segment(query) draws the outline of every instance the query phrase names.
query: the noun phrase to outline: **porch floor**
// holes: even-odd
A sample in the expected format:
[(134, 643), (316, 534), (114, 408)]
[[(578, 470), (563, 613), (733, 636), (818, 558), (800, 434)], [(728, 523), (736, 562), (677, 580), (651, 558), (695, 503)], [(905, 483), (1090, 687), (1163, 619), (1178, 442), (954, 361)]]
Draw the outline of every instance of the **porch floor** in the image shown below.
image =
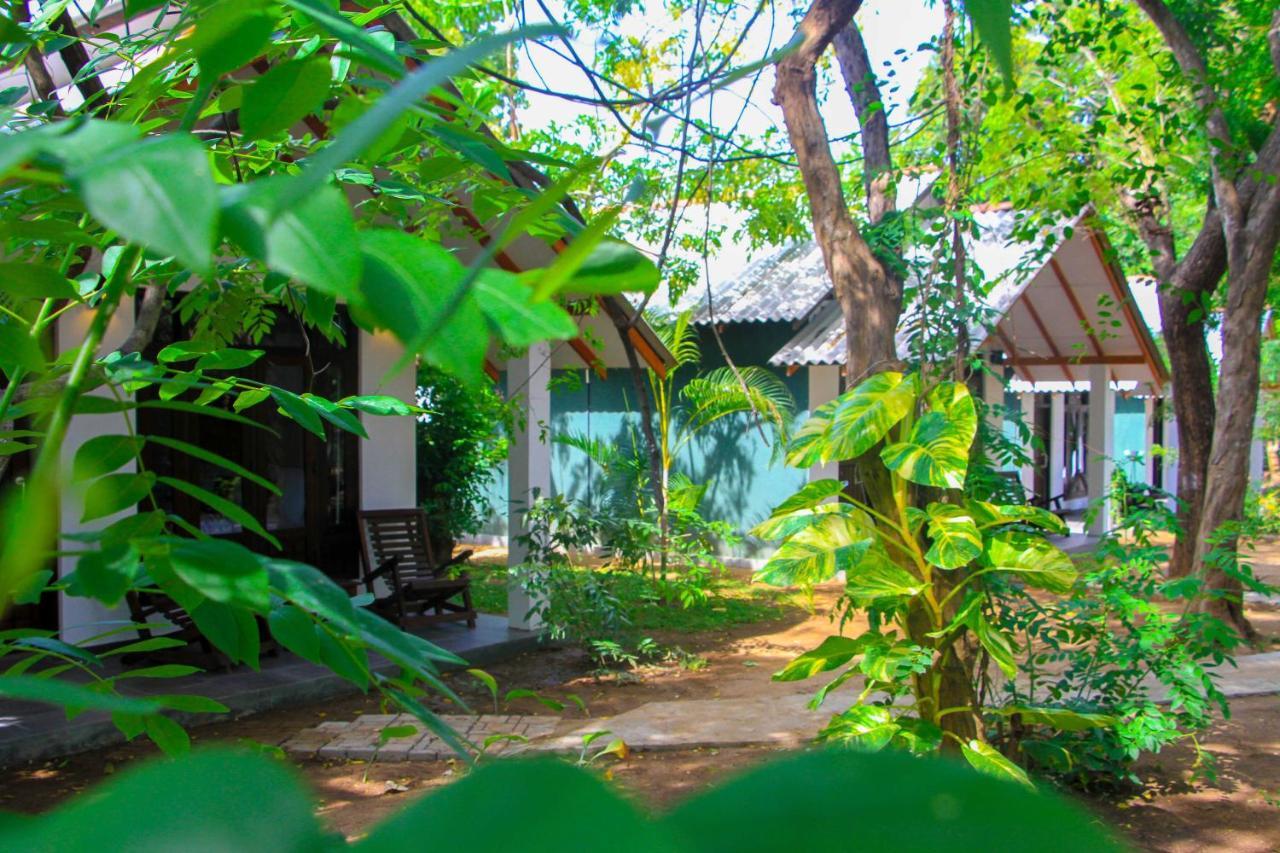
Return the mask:
[[(139, 679), (129, 682), (135, 695), (189, 693), (210, 697), (231, 709), (229, 714), (174, 714), (188, 726), (217, 722), (278, 708), (303, 705), (353, 693), (357, 688), (328, 670), (282, 650), (272, 656), (263, 656), (259, 672), (243, 667), (230, 671), (209, 671), (175, 679)], [(69, 722), (60, 707), (15, 700), (0, 700), (0, 768), (53, 758), (123, 742), (124, 738), (104, 712), (88, 712)], [(460, 624), (442, 624), (419, 631), (420, 635), (465, 659), (472, 666), (484, 666), (537, 647), (537, 633), (509, 628), (506, 616), (480, 614), (475, 630)], [(392, 664), (375, 660), (375, 669), (392, 669)]]

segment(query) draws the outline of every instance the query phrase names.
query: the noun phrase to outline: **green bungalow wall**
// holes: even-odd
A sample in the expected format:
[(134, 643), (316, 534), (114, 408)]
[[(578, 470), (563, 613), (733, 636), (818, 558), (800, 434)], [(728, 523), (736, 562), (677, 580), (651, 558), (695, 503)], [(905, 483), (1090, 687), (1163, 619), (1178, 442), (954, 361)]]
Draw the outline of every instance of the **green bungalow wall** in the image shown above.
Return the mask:
[[(705, 517), (728, 521), (743, 531), (766, 517), (775, 505), (806, 482), (806, 472), (786, 467), (747, 417), (731, 417), (709, 427), (687, 445), (676, 466), (695, 481), (709, 483), (701, 510)], [(634, 385), (628, 371), (615, 369), (604, 380), (585, 370), (555, 371), (551, 396), (552, 436), (576, 435), (631, 448), (640, 436)], [(552, 491), (596, 506), (599, 498), (601, 472), (582, 450), (558, 442), (552, 445)], [(788, 323), (730, 325), (722, 334), (726, 350), (738, 365), (760, 364), (760, 353), (775, 353), (795, 332)], [(506, 535), (507, 479), (504, 466), (490, 484), (489, 493), (494, 512), (482, 534)], [(702, 364), (698, 367), (683, 367), (677, 375), (677, 388), (702, 371), (726, 365), (712, 332), (706, 328), (701, 335)], [(795, 397), (798, 424), (807, 415), (808, 395), (806, 371), (787, 377), (783, 371), (775, 371)], [(735, 549), (735, 556), (752, 556), (760, 550), (759, 543), (746, 543)]]

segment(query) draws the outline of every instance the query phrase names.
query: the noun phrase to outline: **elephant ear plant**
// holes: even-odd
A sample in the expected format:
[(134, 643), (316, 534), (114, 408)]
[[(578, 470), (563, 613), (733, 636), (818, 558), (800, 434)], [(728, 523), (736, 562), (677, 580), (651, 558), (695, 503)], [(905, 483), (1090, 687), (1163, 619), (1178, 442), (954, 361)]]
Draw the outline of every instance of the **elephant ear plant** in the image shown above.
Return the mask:
[[(984, 734), (982, 702), (992, 678), (1015, 676), (1016, 639), (1000, 627), (998, 591), (1013, 582), (1057, 594), (1071, 590), (1077, 574), (1069, 557), (1045, 539), (1041, 532), (1067, 533), (1064, 522), (1054, 514), (1033, 506), (996, 504), (972, 498), (964, 491), (978, 425), (978, 410), (966, 386), (954, 381), (931, 382), (918, 373), (882, 372), (816, 410), (787, 446), (787, 463), (800, 469), (833, 460), (856, 459), (860, 480), (849, 489), (833, 478), (812, 482), (783, 502), (752, 533), (782, 543), (757, 578), (771, 584), (812, 586), (845, 573), (842, 626), (859, 612), (865, 613), (870, 629), (858, 636), (832, 636), (773, 676), (780, 681), (798, 680), (841, 670), (812, 700), (815, 708), (836, 688), (857, 677), (866, 683), (851, 706), (835, 715), (819, 738), (871, 751), (894, 745), (914, 752), (957, 751), (978, 769), (1026, 781), (1022, 768), (990, 746)], [(1058, 709), (1001, 709), (999, 713), (1025, 713), (1060, 718)], [(1080, 725), (1082, 720), (1062, 718), (1060, 724)]]

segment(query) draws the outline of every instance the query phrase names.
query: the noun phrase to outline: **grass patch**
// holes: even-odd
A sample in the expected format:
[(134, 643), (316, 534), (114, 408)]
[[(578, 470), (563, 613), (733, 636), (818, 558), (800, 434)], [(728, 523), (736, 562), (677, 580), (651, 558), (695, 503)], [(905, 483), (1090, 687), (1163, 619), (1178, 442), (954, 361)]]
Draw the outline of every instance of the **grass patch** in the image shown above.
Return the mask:
[[(677, 602), (666, 603), (655, 600), (650, 582), (639, 574), (622, 571), (607, 573), (614, 593), (628, 605), (633, 626), (640, 631), (668, 631), (680, 633), (706, 632), (779, 619), (805, 606), (803, 596), (796, 592), (748, 582), (726, 572), (711, 582), (706, 600), (686, 608)], [(473, 604), (479, 612), (505, 614), (507, 610), (507, 572), (505, 567), (489, 565), (472, 565), (467, 568), (472, 578)], [(576, 571), (594, 571), (589, 568), (577, 568)]]

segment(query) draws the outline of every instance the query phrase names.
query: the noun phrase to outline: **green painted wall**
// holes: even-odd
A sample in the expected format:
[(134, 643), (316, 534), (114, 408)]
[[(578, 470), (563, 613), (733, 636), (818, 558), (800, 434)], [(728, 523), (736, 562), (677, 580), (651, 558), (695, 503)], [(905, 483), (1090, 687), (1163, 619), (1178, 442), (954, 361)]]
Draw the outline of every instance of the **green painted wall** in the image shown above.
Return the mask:
[[(746, 417), (725, 418), (698, 434), (679, 457), (678, 468), (697, 482), (710, 483), (701, 511), (707, 518), (727, 520), (743, 531), (767, 516), (774, 506), (806, 482), (806, 472), (787, 468), (775, 457), (774, 450)], [(551, 435), (558, 436), (578, 435), (590, 440), (597, 439), (630, 449), (641, 439), (633, 381), (627, 371), (614, 368), (604, 380), (583, 370), (557, 371), (553, 381)], [(582, 450), (555, 442), (552, 447), (552, 491), (592, 503), (600, 498), (600, 471)], [(722, 332), (725, 348), (738, 365), (761, 364), (794, 334), (789, 324), (738, 324)], [(503, 468), (490, 486), (490, 500), (496, 511), (483, 533), (506, 535), (507, 479)], [(703, 330), (701, 341), (703, 360), (701, 368), (683, 367), (677, 378), (678, 387), (701, 371), (726, 365), (711, 330)], [(804, 418), (808, 402), (807, 374), (803, 370), (788, 378), (783, 371), (776, 371), (794, 396), (798, 410), (797, 423)], [(751, 556), (759, 550), (753, 543), (734, 549), (738, 556)]]

